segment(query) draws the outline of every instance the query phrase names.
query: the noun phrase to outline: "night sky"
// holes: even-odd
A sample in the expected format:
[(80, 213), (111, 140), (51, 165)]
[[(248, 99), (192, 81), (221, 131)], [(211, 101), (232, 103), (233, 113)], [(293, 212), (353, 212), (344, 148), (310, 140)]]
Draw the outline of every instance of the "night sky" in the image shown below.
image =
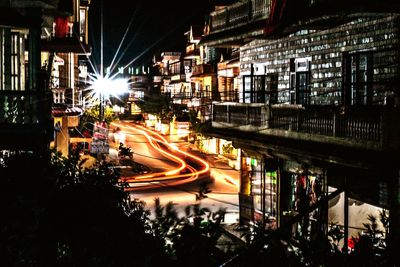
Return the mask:
[[(132, 18), (132, 24), (119, 54), (126, 50), (121, 60), (119, 66), (124, 65), (131, 61), (142, 53), (146, 49), (150, 48), (150, 50), (140, 57), (132, 66), (137, 66), (151, 62), (153, 55), (163, 51), (183, 51), (186, 40), (184, 34), (192, 24), (204, 25), (204, 19), (206, 14), (213, 9), (212, 6), (215, 1), (211, 0), (185, 1), (141, 0), (119, 1), (121, 0), (103, 0), (104, 54), (104, 65), (108, 67)], [(92, 0), (89, 12), (89, 41), (92, 46), (92, 55), (91, 59), (95, 61), (96, 65), (100, 64), (100, 58), (101, 0)]]

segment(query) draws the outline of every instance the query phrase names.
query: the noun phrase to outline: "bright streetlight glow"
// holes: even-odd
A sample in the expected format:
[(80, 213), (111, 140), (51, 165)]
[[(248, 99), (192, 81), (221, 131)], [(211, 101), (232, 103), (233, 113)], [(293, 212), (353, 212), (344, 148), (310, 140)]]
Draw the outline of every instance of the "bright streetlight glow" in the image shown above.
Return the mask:
[(126, 79), (112, 79), (105, 77), (96, 77), (98, 78), (93, 81), (92, 87), (93, 91), (93, 95), (95, 98), (99, 98), (94, 96), (100, 96), (100, 94), (102, 94), (107, 97), (108, 96), (114, 96), (116, 97), (128, 91), (128, 83)]
[(101, 100), (101, 98), (108, 100), (110, 96), (117, 97), (123, 94), (128, 92), (128, 80), (121, 78), (113, 79), (107, 76), (103, 77), (99, 75), (94, 75), (90, 75), (91, 81), (91, 86), (87, 89), (91, 90), (89, 101), (93, 103)]

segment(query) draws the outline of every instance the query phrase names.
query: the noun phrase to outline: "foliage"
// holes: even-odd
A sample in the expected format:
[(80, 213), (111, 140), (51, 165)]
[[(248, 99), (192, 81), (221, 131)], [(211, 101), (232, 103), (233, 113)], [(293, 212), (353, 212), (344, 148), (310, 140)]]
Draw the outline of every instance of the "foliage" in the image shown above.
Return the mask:
[(261, 222), (254, 225), (244, 235), (247, 241), (248, 249), (239, 254), (234, 258), (235, 266), (250, 266), (259, 262), (268, 261), (270, 266), (377, 266), (390, 266), (389, 259), (386, 248), (386, 232), (382, 232), (378, 227), (378, 220), (382, 223), (387, 230), (388, 217), (387, 212), (384, 210), (380, 213), (379, 218), (371, 215), (368, 216), (368, 222), (364, 223), (365, 231), (350, 240), (354, 245), (354, 249), (350, 251), (348, 255), (339, 248), (339, 244), (344, 236), (344, 230), (342, 226), (332, 223), (326, 236), (322, 233), (312, 233), (308, 238), (302, 239), (297, 239), (286, 231), (281, 230), (273, 231), (264, 228)]
[(230, 143), (226, 143), (222, 145), (222, 150), (223, 154), (227, 154), (228, 155), (232, 153), (234, 149), (233, 145)]
[(143, 113), (152, 114), (156, 115), (163, 120), (167, 118), (170, 122), (172, 120), (173, 114), (171, 111), (170, 102), (171, 104), (171, 100), (168, 95), (160, 94), (152, 94), (154, 95), (145, 96), (144, 101), (137, 102), (137, 104)]
[[(183, 217), (178, 216), (175, 206), (172, 202), (163, 207), (156, 198), (155, 219), (150, 219), (150, 212), (145, 209), (145, 203), (131, 198), (124, 190), (125, 184), (119, 182), (119, 175), (107, 162), (99, 162), (91, 169), (82, 168), (85, 161), (80, 158), (79, 154), (71, 154), (69, 158), (62, 157), (59, 153), (53, 151), (47, 155), (21, 154), (4, 160), (0, 166), (0, 208), (5, 216), (0, 225), (0, 266), (171, 266), (215, 266), (227, 260), (226, 255), (217, 248), (217, 241), (221, 235), (220, 225), (225, 215), (224, 208), (214, 212), (197, 204), (188, 206)], [(200, 191), (204, 199), (210, 191), (205, 184)]]
[(164, 206), (160, 205), (160, 201), (157, 197), (155, 200), (155, 218), (151, 223), (153, 232), (157, 239), (164, 242), (164, 247), (166, 251), (174, 260), (175, 266), (215, 266), (225, 260), (223, 253), (216, 248), (217, 241), (221, 235), (220, 229), (220, 225), (225, 215), (225, 210), (221, 209), (216, 212), (211, 212), (208, 208), (203, 208), (198, 204), (190, 205), (185, 208), (185, 217), (179, 217), (174, 203), (169, 202)]
[(211, 124), (210, 121), (205, 121), (207, 122), (197, 123), (193, 128), (193, 129), (195, 132), (203, 135), (204, 134), (211, 128)]
[[(84, 113), (81, 117), (80, 120), (79, 131), (82, 132), (86, 130), (90, 131), (91, 132), (93, 131), (93, 127), (94, 123), (99, 121), (100, 115), (100, 110), (98, 105), (95, 106), (90, 108), (86, 109)], [(104, 112), (104, 119), (107, 124), (109, 124), (113, 121), (117, 119), (117, 117), (110, 106), (106, 106)]]
[(331, 253), (340, 253), (339, 244), (339, 242), (343, 239), (344, 235), (344, 231), (343, 227), (338, 225), (335, 223), (331, 223), (330, 229), (328, 232), (328, 238), (330, 242), (331, 248)]
[(189, 110), (188, 114), (190, 125), (190, 130), (196, 130), (199, 123), (201, 122), (199, 118), (198, 119), (198, 114), (197, 110), (193, 109), (192, 109), (190, 110)]
[(83, 162), (77, 154), (65, 159), (54, 151), (49, 155), (41, 155), (22, 154), (5, 160), (4, 165), (0, 167), (0, 207), (3, 213), (8, 215), (0, 222), (0, 260), (2, 266), (132, 266), (134, 261), (134, 266), (157, 266), (169, 262), (159, 243), (149, 232), (151, 228), (148, 223), (149, 214), (144, 208), (144, 203), (131, 199), (123, 190), (124, 185), (118, 182), (118, 176), (108, 164), (101, 162), (91, 169), (82, 169)]

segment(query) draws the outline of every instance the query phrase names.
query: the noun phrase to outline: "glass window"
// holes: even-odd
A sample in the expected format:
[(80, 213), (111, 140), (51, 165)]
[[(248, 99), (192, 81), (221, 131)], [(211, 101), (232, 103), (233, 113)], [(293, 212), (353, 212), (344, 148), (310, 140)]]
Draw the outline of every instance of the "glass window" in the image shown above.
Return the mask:
[[(263, 173), (262, 169), (261, 164), (255, 165), (251, 164), (252, 174), (252, 178), (251, 191), (253, 196), (254, 202), (254, 206), (255, 210), (262, 213), (264, 211), (266, 216), (275, 217), (277, 214), (277, 171), (272, 171), (268, 170)], [(264, 207), (263, 204), (263, 198), (264, 200)]]
[(86, 10), (82, 8), (81, 7), (80, 12), (79, 24), (80, 26), (80, 34), (81, 36), (85, 36), (86, 34)]
[(243, 76), (243, 93), (244, 103), (265, 103), (266, 101), (267, 79), (265, 75), (247, 75)]
[(344, 69), (344, 90), (343, 94), (345, 103), (349, 105), (368, 105), (372, 103), (372, 92), (373, 70), (373, 58), (371, 52), (362, 52), (364, 53), (346, 54), (344, 56), (345, 65)]
[(26, 78), (25, 69), (25, 56), (24, 41), (26, 35), (23, 30), (19, 30), (8, 28), (0, 28), (0, 55), (1, 53), (0, 62), (0, 90), (25, 90), (25, 76)]
[(296, 72), (296, 104), (299, 104), (305, 106), (310, 104), (310, 93), (309, 76), (309, 72)]

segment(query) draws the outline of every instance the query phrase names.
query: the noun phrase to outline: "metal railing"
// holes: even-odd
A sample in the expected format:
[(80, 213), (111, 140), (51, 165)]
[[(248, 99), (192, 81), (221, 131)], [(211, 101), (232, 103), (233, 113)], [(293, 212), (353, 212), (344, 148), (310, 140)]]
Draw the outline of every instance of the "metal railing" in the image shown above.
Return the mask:
[(270, 0), (250, 0), (248, 1), (240, 1), (225, 8), (220, 10), (215, 11), (210, 14), (211, 20), (211, 31), (218, 31), (223, 30), (226, 28), (238, 26), (254, 21), (268, 17), (269, 10)]
[(245, 125), (262, 126), (266, 129), (274, 129), (315, 135), (337, 137), (354, 140), (378, 142), (382, 142), (384, 130), (389, 130), (390, 126), (388, 121), (396, 116), (390, 116), (392, 113), (385, 111), (385, 106), (354, 106), (344, 109), (337, 106), (312, 106), (305, 108), (295, 105), (275, 105), (269, 106), (262, 104), (228, 103), (213, 103), (213, 122), (233, 124), (238, 126)]
[(378, 106), (372, 107), (350, 107), (346, 110), (341, 110), (336, 107), (312, 106), (305, 108), (291, 108), (271, 107), (271, 115), (269, 119), (269, 128), (287, 130), (304, 133), (329, 136), (340, 137), (369, 141), (379, 141), (381, 138), (382, 107)]
[(231, 105), (225, 103), (220, 105), (216, 104), (213, 104), (213, 121), (241, 125), (261, 126), (265, 126), (267, 121), (265, 109), (264, 105), (255, 105), (243, 103), (235, 103)]
[(38, 95), (34, 92), (18, 91), (0, 91), (0, 124), (37, 124), (39, 121), (39, 108), (40, 104)]

